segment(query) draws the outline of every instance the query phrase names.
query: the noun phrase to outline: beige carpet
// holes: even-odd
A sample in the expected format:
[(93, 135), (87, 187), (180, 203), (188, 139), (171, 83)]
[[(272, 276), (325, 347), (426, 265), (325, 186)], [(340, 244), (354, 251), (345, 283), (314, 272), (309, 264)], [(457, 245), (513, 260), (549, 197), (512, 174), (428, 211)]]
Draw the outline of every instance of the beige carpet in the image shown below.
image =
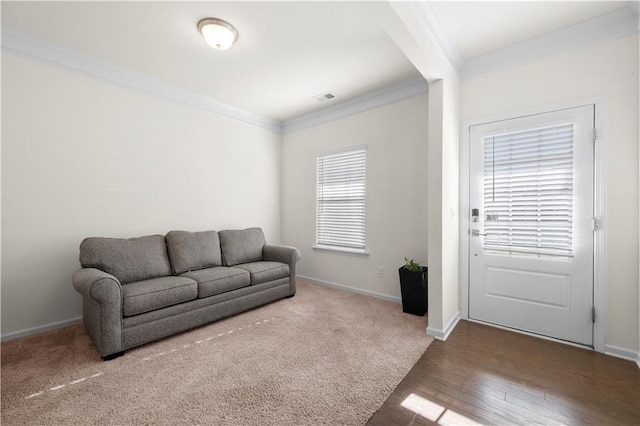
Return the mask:
[(369, 297), (300, 282), (296, 296), (175, 336), (128, 351), (124, 356), (108, 362), (102, 362), (81, 325), (2, 343), (1, 419), (3, 425), (26, 424), (66, 425), (73, 424), (116, 424), (315, 425), (319, 424), (346, 425), (364, 424), (381, 405), (433, 340), (425, 334), (427, 319), (402, 313), (400, 305)]

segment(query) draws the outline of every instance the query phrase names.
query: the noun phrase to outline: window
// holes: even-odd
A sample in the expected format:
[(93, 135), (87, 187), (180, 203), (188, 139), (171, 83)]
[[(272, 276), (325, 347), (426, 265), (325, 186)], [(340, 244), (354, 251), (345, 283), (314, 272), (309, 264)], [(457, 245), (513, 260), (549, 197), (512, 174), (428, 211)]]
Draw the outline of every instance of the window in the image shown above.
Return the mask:
[(325, 248), (364, 253), (365, 245), (365, 203), (366, 159), (366, 147), (359, 147), (354, 149), (324, 154), (317, 157), (317, 219), (316, 248)]
[(572, 256), (573, 190), (573, 123), (568, 123), (514, 132), (491, 135), (484, 137), (484, 201), (486, 220), (484, 249), (523, 254)]

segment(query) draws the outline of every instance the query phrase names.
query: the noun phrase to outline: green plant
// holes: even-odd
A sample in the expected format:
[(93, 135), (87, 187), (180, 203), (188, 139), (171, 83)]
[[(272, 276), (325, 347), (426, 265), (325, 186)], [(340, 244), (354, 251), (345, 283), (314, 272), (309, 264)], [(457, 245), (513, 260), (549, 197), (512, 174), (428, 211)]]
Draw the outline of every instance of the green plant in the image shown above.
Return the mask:
[(415, 262), (414, 261), (413, 259), (409, 259), (406, 257), (404, 257), (405, 263), (405, 268), (408, 270), (412, 272), (422, 272), (422, 267), (419, 263)]

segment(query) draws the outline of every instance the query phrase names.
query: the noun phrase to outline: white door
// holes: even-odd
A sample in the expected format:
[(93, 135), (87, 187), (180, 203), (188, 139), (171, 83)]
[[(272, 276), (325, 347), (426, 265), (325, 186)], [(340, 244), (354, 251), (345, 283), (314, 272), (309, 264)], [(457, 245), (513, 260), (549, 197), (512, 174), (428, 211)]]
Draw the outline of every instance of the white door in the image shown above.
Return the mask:
[(594, 172), (593, 149), (594, 104), (470, 127), (470, 167), (469, 318), (585, 345), (593, 346), (593, 239), (594, 213), (593, 192)]

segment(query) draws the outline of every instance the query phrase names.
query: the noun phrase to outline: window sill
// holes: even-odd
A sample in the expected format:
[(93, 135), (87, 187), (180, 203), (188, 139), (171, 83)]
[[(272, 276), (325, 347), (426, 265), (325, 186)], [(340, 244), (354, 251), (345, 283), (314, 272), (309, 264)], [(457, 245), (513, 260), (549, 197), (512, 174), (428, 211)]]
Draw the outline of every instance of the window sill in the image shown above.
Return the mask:
[(340, 253), (353, 254), (365, 256), (369, 256), (369, 252), (363, 249), (357, 249), (341, 247), (321, 245), (315, 245), (311, 247), (315, 250), (334, 252)]

